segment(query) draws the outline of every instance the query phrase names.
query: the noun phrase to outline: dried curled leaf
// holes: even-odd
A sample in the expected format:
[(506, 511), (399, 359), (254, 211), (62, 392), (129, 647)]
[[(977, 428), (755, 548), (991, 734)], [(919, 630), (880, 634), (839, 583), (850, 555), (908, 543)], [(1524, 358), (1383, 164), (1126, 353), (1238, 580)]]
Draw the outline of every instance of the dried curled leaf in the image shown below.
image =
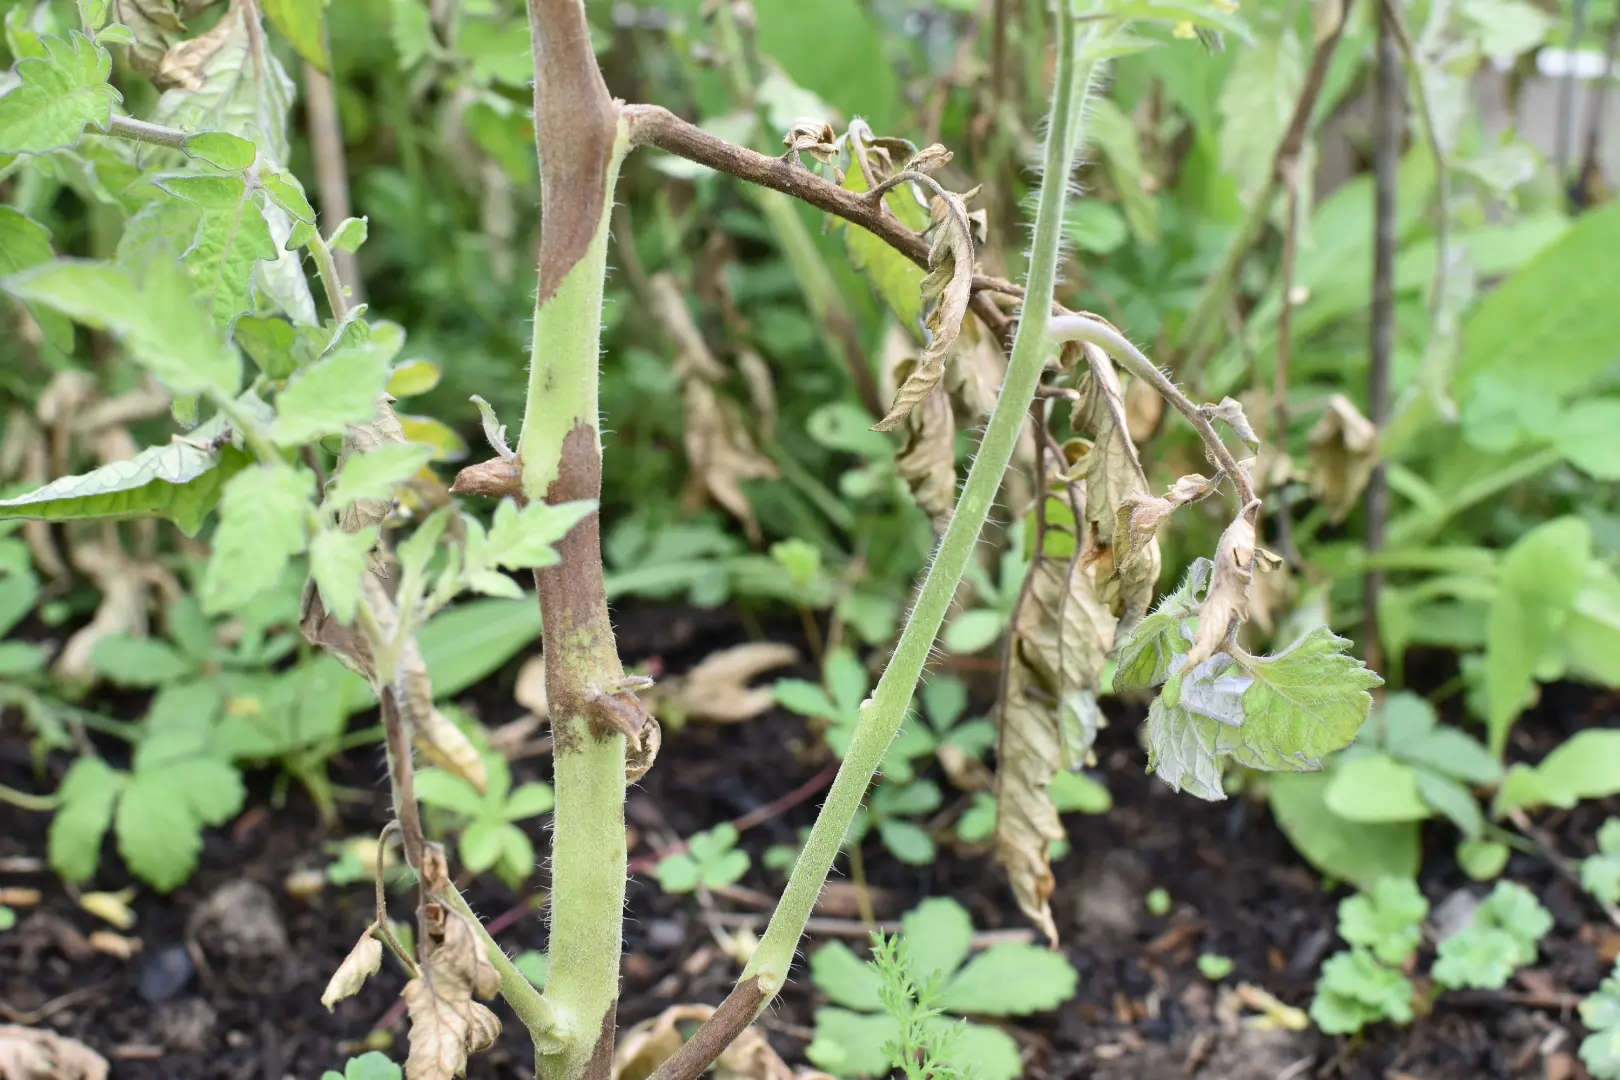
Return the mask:
[(474, 1001), (474, 996), (489, 1000), (500, 988), (500, 977), (475, 933), (462, 916), (437, 904), (428, 904), (422, 915), (423, 936), (417, 977), (408, 982), (403, 992), (411, 1025), (406, 1071), (407, 1080), (450, 1080), (465, 1073), (468, 1054), (491, 1046), (500, 1033), (500, 1023), (494, 1014)]
[(994, 854), (1007, 873), (1021, 908), (1054, 943), (1057, 934), (1048, 903), (1055, 884), (1049, 865), (1050, 844), (1065, 835), (1047, 790), (1059, 767), (1078, 768), (1089, 751), (1101, 718), (1095, 695), (1117, 624), (1098, 590), (1097, 569), (1078, 554), (1069, 560), (1040, 556), (1032, 568), (1013, 621), (1013, 636), (1000, 706)]
[(912, 410), (923, 402), (944, 377), (946, 364), (961, 328), (970, 298), (974, 266), (973, 225), (961, 195), (937, 194), (931, 202), (929, 272), (922, 282), (921, 293), (927, 311), (923, 322), (929, 338), (924, 353), (909, 376), (900, 384), (889, 413), (873, 427), (885, 431), (896, 429)]
[(1258, 451), (1260, 440), (1248, 420), (1242, 404), (1235, 399), (1227, 396), (1217, 405), (1207, 405), (1203, 407), (1204, 413), (1212, 420), (1221, 420), (1232, 430), (1251, 452)]
[(45, 1030), (12, 1025), (0, 1025), (0, 1077), (4, 1080), (106, 1080), (109, 1074), (109, 1065), (103, 1057), (79, 1041)]
[[(930, 516), (937, 531), (942, 533), (954, 509), (957, 492), (957, 477), (955, 465), (956, 430), (950, 402), (944, 386), (936, 385), (904, 419), (904, 437), (896, 458), (896, 470), (907, 484), (918, 503)], [(900, 379), (907, 379), (916, 365), (909, 360), (899, 368)]]
[(757, 541), (761, 534), (753, 510), (740, 484), (747, 479), (772, 479), (780, 474), (772, 461), (758, 449), (735, 403), (721, 397), (715, 386), (729, 377), (729, 372), (712, 354), (692, 318), (674, 278), (664, 272), (649, 278), (648, 289), (654, 310), (675, 341), (678, 350), (676, 370), (684, 382), (685, 428), (684, 441), (691, 477), (688, 502), (709, 498), (741, 521), (748, 536)]
[(795, 120), (783, 140), (789, 154), (807, 153), (823, 163), (830, 163), (840, 155), (837, 137), (831, 125), (822, 120), (811, 118)]
[(1092, 434), (1092, 442), (1075, 446), (1071, 452), (1072, 464), (1065, 479), (1085, 481), (1085, 518), (1088, 528), (1084, 541), (1094, 549), (1092, 559), (1112, 562), (1113, 573), (1103, 578), (1103, 596), (1113, 613), (1130, 626), (1146, 614), (1151, 604), (1160, 569), (1160, 558), (1156, 538), (1130, 548), (1125, 559), (1115, 548), (1120, 510), (1135, 496), (1146, 496), (1149, 488), (1134, 444), (1130, 438), (1122, 388), (1111, 360), (1103, 351), (1087, 344), (1082, 348), (1089, 370), (1081, 400), (1074, 409), (1074, 426)]
[(752, 719), (769, 710), (775, 704), (772, 686), (750, 686), (752, 682), (767, 672), (797, 662), (799, 653), (792, 645), (761, 642), (743, 644), (712, 653), (684, 675), (661, 682), (656, 693), (655, 711), (675, 722), (700, 721), (719, 723), (736, 723)]
[(1116, 572), (1123, 574), (1133, 566), (1155, 542), (1157, 531), (1177, 507), (1206, 498), (1217, 489), (1221, 476), (1206, 478), (1199, 474), (1189, 474), (1178, 479), (1163, 497), (1133, 492), (1125, 497), (1117, 510), (1113, 541)]
[(1311, 466), (1309, 477), (1312, 494), (1329, 507), (1331, 521), (1341, 522), (1359, 500), (1377, 463), (1379, 433), (1377, 427), (1364, 417), (1345, 395), (1335, 394), (1329, 398), (1326, 411), (1309, 435), (1309, 451)]
[(331, 1012), (337, 1002), (358, 993), (368, 978), (380, 970), (382, 955), (382, 944), (368, 928), (335, 971), (321, 997), (321, 1002)]
[(1229, 525), (1218, 542), (1207, 596), (1200, 612), (1198, 631), (1187, 660), (1187, 667), (1196, 668), (1223, 649), (1230, 638), (1247, 618), (1248, 594), (1256, 552), (1256, 535), (1251, 513), (1243, 512)]

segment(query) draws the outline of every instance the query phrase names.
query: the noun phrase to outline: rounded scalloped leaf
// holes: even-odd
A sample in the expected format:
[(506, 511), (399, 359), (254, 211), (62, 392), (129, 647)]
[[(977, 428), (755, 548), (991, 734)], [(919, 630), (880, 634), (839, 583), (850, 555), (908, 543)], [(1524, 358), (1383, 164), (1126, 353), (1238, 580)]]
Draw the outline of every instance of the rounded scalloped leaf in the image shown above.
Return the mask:
[(982, 953), (968, 962), (946, 988), (940, 1000), (941, 1007), (953, 1012), (991, 1016), (1017, 1016), (1054, 1008), (1073, 997), (1078, 985), (1078, 973), (1062, 953), (1034, 944), (1001, 944)]

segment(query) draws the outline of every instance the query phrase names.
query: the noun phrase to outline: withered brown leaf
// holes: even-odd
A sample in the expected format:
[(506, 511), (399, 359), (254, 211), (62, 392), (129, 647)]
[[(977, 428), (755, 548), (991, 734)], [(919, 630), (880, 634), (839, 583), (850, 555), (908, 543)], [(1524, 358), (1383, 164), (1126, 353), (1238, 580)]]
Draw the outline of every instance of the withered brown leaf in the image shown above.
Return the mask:
[(1047, 790), (1058, 768), (1078, 766), (1088, 752), (1100, 720), (1095, 694), (1113, 639), (1116, 621), (1098, 589), (1099, 567), (1078, 556), (1065, 560), (1041, 555), (1033, 565), (1013, 621), (1013, 632), (999, 713), (998, 769), (995, 786), (997, 814), (993, 851), (1008, 874), (1021, 910), (1055, 943), (1057, 936), (1048, 901), (1055, 885), (1049, 863), (1050, 845), (1065, 835)]
[(109, 1074), (109, 1065), (103, 1057), (79, 1041), (48, 1030), (12, 1025), (0, 1025), (0, 1078), (7, 1080), (106, 1080)]
[(1239, 514), (1223, 532), (1217, 544), (1208, 592), (1200, 613), (1197, 633), (1185, 665), (1187, 671), (1195, 668), (1223, 649), (1228, 639), (1248, 616), (1248, 594), (1256, 552), (1256, 535), (1251, 508)]
[(974, 263), (973, 225), (962, 198), (949, 192), (935, 195), (930, 206), (930, 233), (929, 272), (920, 286), (927, 313), (923, 324), (929, 335), (927, 347), (911, 373), (900, 385), (888, 414), (873, 427), (885, 431), (896, 429), (910, 412), (924, 401), (945, 375), (946, 362), (958, 337), (970, 298)]
[(662, 681), (654, 692), (654, 710), (674, 722), (699, 721), (719, 723), (737, 723), (757, 717), (771, 708), (774, 702), (774, 693), (770, 685), (750, 686), (760, 675), (798, 661), (798, 650), (789, 644), (754, 641), (711, 653), (684, 675)]
[(382, 955), (382, 945), (369, 928), (363, 934), (333, 974), (321, 998), (321, 1002), (329, 1011), (333, 1011), (336, 1003), (359, 992), (367, 979), (380, 970)]
[(1360, 413), (1352, 401), (1341, 394), (1332, 394), (1328, 400), (1327, 410), (1309, 434), (1309, 451), (1311, 466), (1309, 477), (1312, 493), (1328, 507), (1332, 521), (1341, 522), (1359, 500), (1377, 463), (1379, 434), (1377, 427)]

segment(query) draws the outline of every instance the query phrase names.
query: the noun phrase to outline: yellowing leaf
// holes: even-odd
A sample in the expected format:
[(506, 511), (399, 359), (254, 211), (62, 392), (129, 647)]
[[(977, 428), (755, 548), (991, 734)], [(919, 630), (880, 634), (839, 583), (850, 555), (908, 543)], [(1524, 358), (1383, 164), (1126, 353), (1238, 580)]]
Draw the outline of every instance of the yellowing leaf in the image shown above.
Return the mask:
[(423, 359), (412, 359), (395, 366), (390, 374), (387, 387), (388, 393), (396, 398), (417, 396), (433, 389), (441, 379), (441, 370), (435, 365)]
[[(899, 319), (900, 324), (909, 335), (920, 343), (924, 342), (922, 284), (925, 272), (879, 237), (860, 227), (837, 219), (832, 227), (844, 229), (846, 250), (853, 265), (866, 274), (879, 295)], [(885, 206), (904, 224), (918, 233), (929, 226), (929, 212), (918, 200), (908, 184), (887, 191), (884, 197)], [(860, 155), (853, 155), (842, 186), (858, 194), (872, 189), (862, 169)], [(867, 158), (877, 164), (887, 161), (881, 150), (873, 148), (866, 151)]]
[(288, 162), (287, 116), (295, 96), (295, 86), (272, 50), (261, 27), (249, 21), (258, 19), (255, 5), (233, 2), (211, 30), (173, 46), (162, 58), (157, 76), (160, 85), (174, 86), (162, 95), (151, 117), (153, 122), (189, 131), (220, 130), (241, 136), (254, 143), (269, 161), (284, 165)]

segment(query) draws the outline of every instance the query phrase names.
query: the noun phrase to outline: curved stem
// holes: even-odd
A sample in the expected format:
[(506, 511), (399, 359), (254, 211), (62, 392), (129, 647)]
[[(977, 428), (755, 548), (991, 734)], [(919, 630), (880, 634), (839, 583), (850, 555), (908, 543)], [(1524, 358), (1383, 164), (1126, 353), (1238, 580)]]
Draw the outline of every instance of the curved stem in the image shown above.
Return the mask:
[(1091, 344), (1101, 348), (1136, 377), (1145, 381), (1187, 418), (1198, 433), (1215, 462), (1234, 482), (1241, 508), (1247, 509), (1257, 500), (1249, 477), (1225, 445), (1204, 411), (1184, 395), (1175, 384), (1123, 335), (1099, 320), (1082, 315), (1060, 317), (1051, 320), (1049, 332), (1055, 341), (1077, 341)]
[[(972, 555), (1013, 453), (1052, 343), (1048, 319), (1021, 319), (1003, 386), (962, 493), (891, 658), (871, 698), (863, 703), (852, 742), (760, 943), (735, 988), (708, 1022), (655, 1074), (656, 1080), (696, 1080), (772, 998), (784, 984), (805, 926), (866, 791), (905, 716), (936, 637)], [(1044, 156), (1044, 178), (1036, 217), (1025, 306), (1044, 314), (1052, 309), (1060, 253), (1067, 182), (1080, 148), (1080, 123), (1095, 61), (1077, 45), (1077, 37), (1090, 41), (1094, 28), (1078, 34), (1072, 17), (1055, 19), (1058, 40), (1057, 69)]]

